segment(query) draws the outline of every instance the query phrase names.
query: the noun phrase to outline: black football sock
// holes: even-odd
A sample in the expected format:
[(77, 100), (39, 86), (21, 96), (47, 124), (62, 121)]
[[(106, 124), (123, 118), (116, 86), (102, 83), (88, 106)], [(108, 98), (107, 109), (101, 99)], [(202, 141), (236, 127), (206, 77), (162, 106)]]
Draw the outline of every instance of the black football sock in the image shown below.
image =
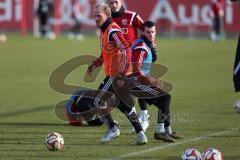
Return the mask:
[(147, 103), (142, 99), (138, 99), (138, 102), (141, 110), (144, 111), (142, 110), (147, 110)]
[(171, 99), (171, 95), (167, 94), (161, 97), (159, 97), (157, 107), (159, 108), (158, 113), (158, 123), (164, 123), (165, 127), (168, 127), (170, 124), (170, 110), (169, 108)]
[(104, 122), (107, 126), (109, 129), (115, 126), (115, 124), (112, 118), (111, 114), (108, 114), (106, 115), (102, 118)]
[(129, 120), (135, 130), (136, 133), (138, 133), (142, 131), (143, 131), (142, 127), (139, 121), (137, 114), (133, 111), (133, 112), (128, 113), (127, 117), (128, 117)]

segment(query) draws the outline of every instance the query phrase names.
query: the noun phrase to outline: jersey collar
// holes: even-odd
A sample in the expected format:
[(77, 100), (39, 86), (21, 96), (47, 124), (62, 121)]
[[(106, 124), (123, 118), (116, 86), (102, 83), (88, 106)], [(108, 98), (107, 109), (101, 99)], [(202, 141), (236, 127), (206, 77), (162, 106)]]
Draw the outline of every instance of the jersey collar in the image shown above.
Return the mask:
[(152, 44), (143, 34), (141, 37), (146, 44), (147, 44), (149, 48), (152, 48)]
[(111, 16), (114, 18), (118, 18), (122, 16), (124, 14), (125, 10), (125, 9), (122, 5), (120, 9), (118, 12), (112, 12)]
[(107, 19), (100, 28), (102, 32), (104, 32), (112, 22), (112, 18), (111, 17)]

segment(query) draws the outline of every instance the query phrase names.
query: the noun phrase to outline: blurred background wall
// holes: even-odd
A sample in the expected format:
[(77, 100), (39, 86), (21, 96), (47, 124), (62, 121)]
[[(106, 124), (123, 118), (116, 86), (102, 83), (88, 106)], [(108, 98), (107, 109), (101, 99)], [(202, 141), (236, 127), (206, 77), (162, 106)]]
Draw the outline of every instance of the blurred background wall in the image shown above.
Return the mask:
[[(125, 0), (124, 3), (125, 7), (136, 12), (145, 20), (151, 20), (157, 23), (157, 29), (162, 36), (173, 37), (180, 35), (191, 37), (196, 37), (208, 35), (212, 24), (211, 15), (210, 16), (211, 9), (210, 5), (211, 0)], [(0, 32), (19, 31), (24, 34), (38, 32), (38, 21), (35, 13), (39, 0), (0, 0)], [(54, 6), (54, 13), (51, 19), (51, 24), (55, 33), (58, 34), (67, 31), (71, 26), (74, 23), (72, 17), (72, 4), (71, 0), (53, 0)], [(240, 10), (238, 4), (226, 0), (224, 3), (224, 28), (226, 36), (236, 36), (240, 29), (240, 16), (239, 18)], [(79, 15), (82, 19), (84, 32), (91, 32), (96, 30), (95, 24), (92, 18), (92, 8), (95, 3), (102, 0), (79, 0)]]

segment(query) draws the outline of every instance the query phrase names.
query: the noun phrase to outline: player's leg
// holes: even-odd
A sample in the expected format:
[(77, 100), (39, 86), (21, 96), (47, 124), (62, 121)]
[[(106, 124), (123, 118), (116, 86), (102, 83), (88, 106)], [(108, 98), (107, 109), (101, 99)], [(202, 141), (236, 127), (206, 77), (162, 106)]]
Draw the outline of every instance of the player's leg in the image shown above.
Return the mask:
[[(116, 124), (114, 122), (110, 113), (106, 113), (104, 117), (102, 117), (102, 119), (107, 126), (108, 128), (108, 130), (105, 135), (101, 138), (100, 142), (102, 143), (106, 143), (119, 136), (120, 135), (120, 131)], [(98, 89), (100, 90), (99, 94), (97, 96), (94, 101), (94, 106), (97, 107), (100, 105), (102, 98), (106, 92), (112, 90), (111, 86), (113, 82), (114, 78), (112, 77), (106, 77), (101, 84)]]
[(79, 20), (77, 20), (75, 25), (75, 29), (76, 39), (80, 41), (83, 40), (84, 40), (84, 35), (82, 33), (82, 22)]
[(132, 125), (137, 135), (136, 142), (134, 142), (138, 145), (145, 144), (147, 143), (147, 138), (144, 133), (141, 125), (139, 121), (138, 117), (134, 108), (134, 101), (132, 96), (130, 93), (128, 83), (129, 85), (129, 81), (123, 76), (118, 76), (120, 77), (115, 77), (113, 84), (113, 91), (118, 99), (119, 99), (119, 102), (117, 106), (122, 113), (126, 116)]
[(159, 140), (161, 140), (167, 142), (175, 142), (175, 140), (168, 134), (168, 130), (169, 132), (171, 128), (170, 126), (170, 122), (169, 107), (171, 98), (172, 97), (168, 94), (165, 95), (160, 97), (149, 99), (144, 100), (151, 105), (152, 104), (154, 104), (158, 109), (158, 116), (156, 128), (155, 127), (154, 139)]
[(46, 24), (46, 18), (43, 13), (40, 13), (39, 18), (40, 32), (42, 37), (44, 37), (46, 34), (45, 26)]
[(211, 31), (212, 29), (210, 36), (210, 37), (212, 41), (216, 41), (217, 39), (217, 32), (216, 34), (217, 26), (217, 21), (216, 17), (213, 17), (212, 20), (212, 24)]
[(237, 47), (235, 58), (234, 69), (233, 81), (234, 81), (235, 92), (240, 92), (240, 77), (239, 79), (240, 75), (240, 33), (239, 35)]
[[(240, 75), (240, 33), (239, 35), (237, 47), (235, 58), (234, 69), (233, 80), (234, 84), (235, 92), (240, 92), (240, 77), (239, 79)], [(240, 100), (237, 100), (235, 103), (236, 106), (239, 106), (237, 105)]]
[(75, 36), (76, 24), (76, 20), (77, 19), (73, 18), (74, 23), (72, 27), (70, 29), (68, 34), (68, 38), (71, 40), (73, 40)]
[(68, 34), (68, 38), (72, 40), (73, 39), (76, 37), (76, 39), (80, 41), (84, 39), (84, 37), (82, 33), (82, 22), (80, 21), (75, 17), (72, 19), (74, 20), (74, 24), (71, 28)]
[(87, 121), (87, 124), (90, 126), (100, 126), (104, 123), (101, 118), (99, 118), (89, 121)]
[(144, 132), (146, 131), (146, 130), (149, 126), (149, 118), (150, 116), (147, 109), (147, 103), (142, 99), (138, 99), (138, 103), (141, 110), (138, 117)]
[(215, 27), (215, 32), (217, 36), (216, 38), (218, 39), (216, 39), (217, 41), (220, 40), (221, 34), (221, 18), (218, 16), (216, 16), (216, 20), (215, 24), (216, 22)]
[(139, 121), (138, 117), (135, 111), (133, 106), (128, 106), (127, 104), (120, 100), (120, 102), (118, 106), (119, 110), (123, 113), (124, 113), (126, 117), (127, 117), (129, 121), (132, 125), (134, 129), (137, 136), (136, 139), (135, 144), (140, 145), (145, 144), (147, 143), (147, 139), (146, 135), (145, 135), (141, 125)]
[[(156, 132), (155, 133), (157, 139), (157, 133), (162, 133), (164, 130), (165, 134), (166, 134), (174, 140), (175, 139), (180, 139), (181, 137), (177, 135), (177, 134), (173, 132), (170, 123), (170, 111), (171, 95), (169, 94), (167, 94), (159, 98), (158, 102), (159, 101), (157, 105), (159, 109), (158, 112), (158, 123), (156, 128)], [(174, 142), (168, 138), (166, 139), (170, 141), (170, 142)], [(163, 127), (164, 125), (164, 129)]]
[(169, 94), (167, 94), (161, 97), (159, 97), (159, 100), (157, 105), (159, 109), (158, 112), (159, 112), (158, 115), (158, 123), (164, 123), (164, 131), (169, 134), (172, 134), (172, 132), (170, 124), (170, 109), (171, 95)]

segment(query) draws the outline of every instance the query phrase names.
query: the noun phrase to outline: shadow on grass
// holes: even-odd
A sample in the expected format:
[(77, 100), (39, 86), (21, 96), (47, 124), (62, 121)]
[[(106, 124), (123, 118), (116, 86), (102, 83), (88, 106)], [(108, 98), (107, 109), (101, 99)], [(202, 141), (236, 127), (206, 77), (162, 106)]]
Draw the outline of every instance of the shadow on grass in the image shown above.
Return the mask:
[(50, 110), (54, 110), (54, 106), (40, 106), (42, 107), (38, 107), (29, 109), (23, 109), (15, 111), (4, 113), (0, 113), (0, 119), (8, 118), (10, 117), (14, 117), (20, 115), (31, 114), (29, 113), (33, 114), (31, 113), (37, 113)]
[(11, 126), (15, 127), (13, 126), (22, 127), (26, 127), (31, 126), (29, 127), (34, 126), (50, 126), (48, 127), (54, 126), (52, 127), (57, 126), (69, 126), (68, 124), (60, 123), (55, 123), (39, 122), (0, 122), (0, 126)]
[[(65, 129), (70, 128), (68, 129), (72, 129), (74, 128), (79, 129), (78, 132), (71, 130), (64, 130), (63, 133), (66, 134), (80, 134), (78, 133), (85, 134), (93, 134), (91, 133), (98, 134), (103, 134), (103, 132), (98, 129), (101, 128), (106, 128), (105, 125), (99, 126), (77, 126), (75, 125), (73, 126), (66, 123), (56, 123), (38, 122), (0, 122), (0, 133), (17, 134), (38, 134), (45, 133), (45, 131), (38, 131), (38, 129), (41, 129), (45, 130), (45, 129), (49, 130), (49, 128), (53, 127), (53, 130), (56, 130), (56, 127), (64, 127)], [(7, 128), (19, 128), (24, 129), (24, 127), (27, 128), (31, 127), (29, 128), (35, 127), (36, 131), (33, 130), (29, 131), (28, 130), (26, 131), (8, 130)]]

